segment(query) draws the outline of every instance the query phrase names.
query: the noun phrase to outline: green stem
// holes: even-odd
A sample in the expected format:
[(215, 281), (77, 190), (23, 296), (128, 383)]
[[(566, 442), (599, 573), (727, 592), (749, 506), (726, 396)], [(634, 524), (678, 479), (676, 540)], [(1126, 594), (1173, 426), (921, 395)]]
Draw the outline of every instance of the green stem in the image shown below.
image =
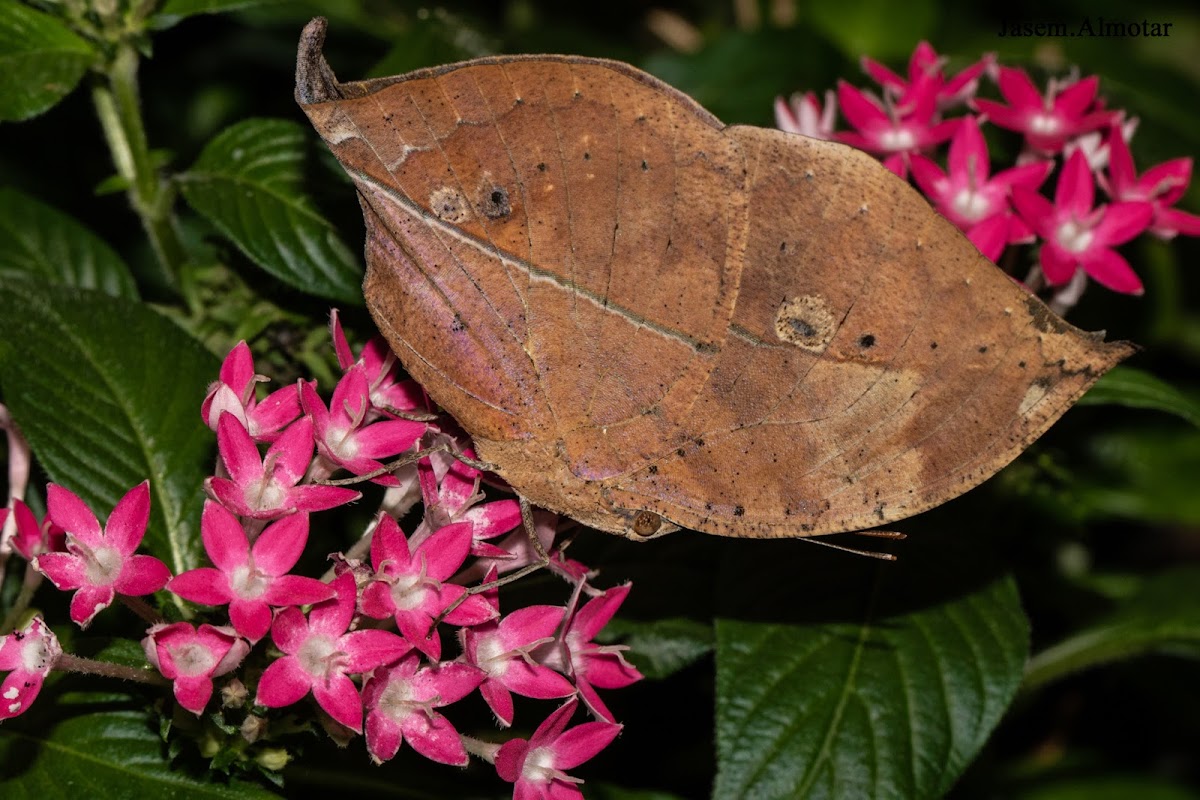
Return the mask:
[(159, 686), (168, 685), (170, 682), (160, 675), (147, 669), (90, 659), (63, 652), (57, 658), (54, 665), (55, 670), (102, 676), (134, 681), (151, 685)]
[(177, 231), (172, 209), (175, 192), (171, 185), (160, 177), (153, 166), (142, 116), (137, 81), (139, 55), (131, 43), (121, 42), (92, 90), (93, 102), (117, 172), (128, 184), (127, 195), (147, 234), (159, 265), (161, 282), (169, 289), (178, 289), (180, 272), (185, 260), (185, 252)]

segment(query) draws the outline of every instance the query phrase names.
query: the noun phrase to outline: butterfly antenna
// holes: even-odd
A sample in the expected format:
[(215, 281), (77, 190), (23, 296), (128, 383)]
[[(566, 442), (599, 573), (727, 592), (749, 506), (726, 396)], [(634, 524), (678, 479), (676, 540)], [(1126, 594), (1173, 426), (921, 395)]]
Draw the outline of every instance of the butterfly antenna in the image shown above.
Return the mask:
[[(893, 554), (875, 551), (859, 549), (848, 547), (813, 537), (804, 537), (799, 540), (806, 542), (823, 546), (849, 553), (885, 561), (896, 561), (897, 557)], [(906, 538), (905, 534), (897, 532), (885, 531), (857, 531), (855, 535), (860, 535), (897, 540)]]

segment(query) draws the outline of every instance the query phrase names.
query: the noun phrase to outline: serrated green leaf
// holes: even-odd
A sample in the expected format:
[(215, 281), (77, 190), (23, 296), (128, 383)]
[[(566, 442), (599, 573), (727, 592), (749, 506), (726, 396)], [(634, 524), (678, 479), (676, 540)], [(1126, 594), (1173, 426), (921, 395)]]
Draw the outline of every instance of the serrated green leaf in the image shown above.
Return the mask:
[(1173, 570), (1148, 579), (1138, 594), (1123, 603), (1107, 617), (1034, 656), (1029, 662), (1022, 690), (1030, 691), (1068, 674), (1100, 665), (1153, 653), (1200, 658), (1200, 567)]
[(95, 57), (92, 46), (74, 33), (59, 19), (12, 0), (1, 0), (0, 5), (0, 120), (19, 121), (33, 117), (46, 111), (71, 92)]
[(199, 410), (207, 384), (217, 376), (220, 362), (178, 327), (145, 305), (96, 292), (10, 279), (0, 286), (0, 308), (21, 310), (0, 315), (0, 384), (5, 402), (50, 478), (80, 495), (103, 520), (128, 489), (149, 477), (152, 491), (151, 519), (143, 547), (178, 573), (200, 563), (199, 519), (203, 497), (202, 482), (212, 462), (213, 436), (201, 421)]
[(137, 299), (137, 289), (131, 271), (119, 255), (100, 238), (70, 217), (14, 189), (0, 187), (0, 279), (21, 277), (89, 289), (96, 289), (111, 295)]
[(282, 2), (282, 0), (167, 0), (151, 19), (150, 24), (154, 29), (163, 30), (174, 26), (191, 16), (220, 13), (269, 4)]
[(361, 303), (361, 266), (330, 225), (300, 190), (301, 168), (305, 153), (305, 135), (301, 126), (285, 120), (249, 119), (226, 129), (208, 144), (190, 170), (178, 177), (186, 201), (238, 246), (245, 255), (276, 278), (303, 291), (347, 303)]
[(718, 768), (715, 796), (747, 798), (940, 797), (950, 788), (987, 739), (1016, 691), (1027, 654), (1029, 629), (1012, 579), (994, 574), (952, 538), (938, 543), (926, 534), (905, 548), (897, 564), (866, 564), (843, 555), (806, 554), (805, 560), (765, 557), (730, 564), (718, 586), (732, 594), (716, 624), (716, 724)]
[(649, 621), (615, 618), (608, 623), (603, 631), (604, 641), (617, 640), (629, 647), (626, 657), (649, 679), (663, 679), (694, 663), (711, 652), (713, 648), (713, 630), (710, 624), (683, 618), (672, 618)]
[(1180, 417), (1200, 428), (1200, 402), (1164, 381), (1142, 370), (1125, 366), (1117, 366), (1101, 377), (1092, 388), (1079, 401), (1079, 405), (1119, 405), (1128, 407), (1152, 409), (1167, 412)]
[(279, 796), (249, 782), (234, 780), (224, 783), (203, 782), (171, 766), (165, 757), (164, 746), (144, 712), (121, 710), (82, 713), (76, 712), (46, 724), (32, 725), (14, 721), (0, 730), (0, 793), (8, 800), (76, 800), (80, 797), (139, 800), (150, 798), (263, 800)]

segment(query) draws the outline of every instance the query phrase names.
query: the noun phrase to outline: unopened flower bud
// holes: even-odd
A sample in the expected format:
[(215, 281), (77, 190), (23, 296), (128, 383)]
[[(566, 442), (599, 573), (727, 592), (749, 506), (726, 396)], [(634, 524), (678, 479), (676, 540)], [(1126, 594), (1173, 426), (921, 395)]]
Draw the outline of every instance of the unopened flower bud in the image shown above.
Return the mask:
[(221, 690), (221, 701), (223, 707), (236, 709), (243, 707), (248, 696), (248, 691), (243, 683), (239, 679), (234, 678), (223, 686)]
[(267, 748), (256, 755), (255, 762), (260, 766), (266, 769), (274, 771), (281, 771), (291, 759), (290, 755), (285, 748)]

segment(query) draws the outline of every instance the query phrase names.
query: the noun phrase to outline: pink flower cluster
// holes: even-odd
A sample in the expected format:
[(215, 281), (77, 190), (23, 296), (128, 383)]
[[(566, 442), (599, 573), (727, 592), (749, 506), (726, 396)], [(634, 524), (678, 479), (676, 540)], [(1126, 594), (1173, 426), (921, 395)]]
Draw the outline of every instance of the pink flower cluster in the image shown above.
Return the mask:
[[(154, 618), (142, 642), (147, 660), (172, 686), (178, 706), (199, 716), (210, 706), (220, 677), (223, 708), (245, 707), (253, 742), (270, 729), (271, 709), (290, 707), (311, 696), (326, 728), (340, 737), (364, 733), (369, 757), (377, 763), (393, 758), (404, 742), (432, 761), (464, 767), (472, 754), (491, 762), (519, 797), (582, 797), (567, 772), (602, 750), (622, 730), (596, 690), (624, 687), (642, 678), (618, 647), (593, 641), (630, 592), (628, 585), (598, 590), (587, 567), (555, 553), (549, 567), (573, 587), (567, 604), (524, 607), (502, 615), (496, 576), (537, 561), (515, 499), (487, 500), (480, 488), (484, 473), (452, 456), (471, 452), (432, 415), (420, 387), (399, 377), (395, 358), (377, 338), (354, 359), (335, 312), (332, 331), (342, 374), (327, 407), (310, 381), (277, 390), (259, 401), (252, 357), (244, 341), (229, 353), (202, 406), (202, 418), (217, 433), (218, 472), (208, 479), (200, 532), (209, 564), (172, 576), (163, 561), (137, 552), (150, 521), (150, 483), (138, 484), (118, 502), (104, 527), (79, 496), (56, 484), (48, 487), (46, 519), (41, 521), (22, 503), (15, 504), (12, 547), (61, 590), (73, 591), (70, 617), (83, 628), (119, 596), (127, 602), (163, 589), (193, 604), (227, 610), (218, 618), (206, 610), (178, 623)], [(292, 573), (308, 548), (317, 513), (360, 500), (363, 494), (333, 479), (339, 471), (382, 485), (382, 508), (359, 543), (330, 557), (334, 562), (324, 579)], [(0, 718), (23, 713), (61, 652), (51, 630), (36, 617), (27, 628), (0, 642), (0, 669), (9, 670)], [(478, 690), (503, 728), (515, 721), (514, 696), (564, 701), (527, 740), (487, 743), (460, 734), (444, 710)], [(407, 534), (396, 520), (421, 500), (424, 518)], [(552, 548), (554, 521), (539, 513), (539, 543)], [(454, 629), (460, 654), (445, 656), (443, 630)], [(570, 719), (581, 703), (596, 720), (569, 728)], [(467, 588), (482, 579), (484, 592)]]
[[(1180, 234), (1200, 237), (1200, 217), (1173, 208), (1190, 183), (1192, 162), (1188, 157), (1171, 160), (1138, 174), (1128, 145), (1138, 121), (1106, 107), (1097, 76), (1050, 81), (1044, 92), (1020, 69), (997, 65), (990, 54), (950, 78), (944, 74), (944, 61), (927, 42), (920, 42), (911, 57), (906, 78), (865, 57), (862, 67), (880, 87), (878, 92), (863, 91), (843, 81), (821, 101), (813, 92), (775, 100), (776, 121), (780, 129), (816, 138), (840, 141), (876, 155), (897, 175), (911, 178), (939, 212), (952, 221), (989, 260), (998, 261), (1007, 246), (1037, 243), (1040, 274), (1027, 281), (1033, 287), (1043, 281), (1058, 290), (1060, 306), (1070, 305), (1082, 291), (1088, 277), (1118, 293), (1142, 294), (1142, 281), (1115, 248), (1146, 232), (1167, 239)], [(987, 124), (1022, 135), (1022, 149), (1015, 166), (995, 172), (981, 127)], [(982, 77), (992, 77), (1004, 102), (977, 96)], [(1039, 190), (1057, 168), (1058, 175), (1052, 201)], [(929, 155), (948, 141), (945, 170)], [(852, 130), (834, 130), (838, 105)], [(1109, 202), (1096, 205), (1096, 185), (1106, 193)], [(956, 118), (943, 116), (960, 108), (969, 112)]]

